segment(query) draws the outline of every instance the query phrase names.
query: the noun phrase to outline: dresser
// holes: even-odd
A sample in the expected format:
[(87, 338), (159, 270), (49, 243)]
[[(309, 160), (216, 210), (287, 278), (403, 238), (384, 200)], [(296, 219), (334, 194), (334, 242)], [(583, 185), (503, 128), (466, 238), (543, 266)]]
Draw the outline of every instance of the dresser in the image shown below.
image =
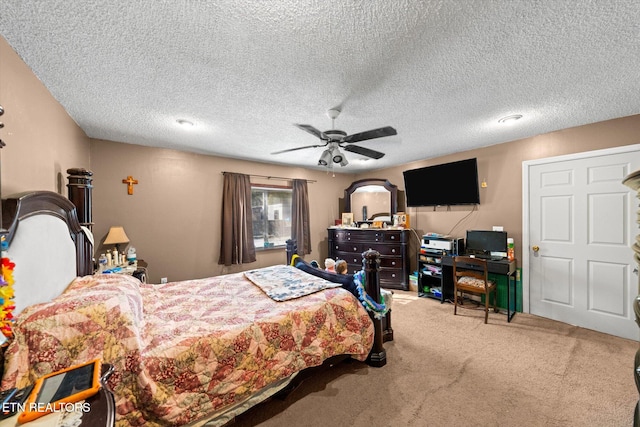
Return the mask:
[(408, 290), (410, 269), (409, 250), (410, 230), (400, 229), (363, 229), (330, 227), (328, 231), (328, 241), (329, 257), (335, 259), (344, 259), (348, 265), (348, 273), (352, 274), (363, 269), (361, 254), (369, 249), (379, 252), (380, 256), (380, 268), (379, 272), (380, 286), (384, 288)]

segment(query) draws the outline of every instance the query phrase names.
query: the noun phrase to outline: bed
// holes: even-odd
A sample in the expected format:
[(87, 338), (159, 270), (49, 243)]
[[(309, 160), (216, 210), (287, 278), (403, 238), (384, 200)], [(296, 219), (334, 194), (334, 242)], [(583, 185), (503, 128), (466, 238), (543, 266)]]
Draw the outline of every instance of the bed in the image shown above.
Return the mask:
[[(242, 273), (157, 285), (142, 283), (132, 276), (113, 274), (92, 275), (92, 234), (79, 224), (74, 203), (54, 192), (39, 191), (19, 194), (3, 201), (3, 226), (7, 228), (8, 258), (15, 263), (15, 311), (14, 336), (6, 350), (2, 388), (27, 385), (47, 373), (96, 358), (115, 367), (107, 385), (115, 393), (116, 425), (224, 425), (236, 415), (287, 387), (302, 372), (337, 356), (346, 356), (378, 367), (387, 363), (383, 344), (390, 328), (386, 319), (370, 315), (353, 294), (331, 282), (328, 288), (286, 301), (275, 301)], [(363, 255), (365, 276), (364, 283), (371, 295), (378, 296), (377, 253), (370, 251)], [(274, 271), (287, 276), (307, 273), (284, 264)], [(296, 248), (292, 241), (288, 248), (288, 261)]]

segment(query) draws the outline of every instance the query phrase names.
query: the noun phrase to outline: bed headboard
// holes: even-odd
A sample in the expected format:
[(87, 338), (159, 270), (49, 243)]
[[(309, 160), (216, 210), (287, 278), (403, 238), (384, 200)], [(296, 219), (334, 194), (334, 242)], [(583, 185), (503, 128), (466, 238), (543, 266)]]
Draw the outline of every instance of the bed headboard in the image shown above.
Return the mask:
[(93, 249), (93, 239), (89, 230), (79, 224), (75, 205), (65, 197), (50, 191), (34, 191), (15, 194), (2, 201), (2, 225), (8, 232), (6, 236), (9, 247), (6, 255), (16, 264), (14, 272), (15, 286), (15, 314), (30, 305), (51, 300), (62, 292), (76, 276), (83, 276), (93, 273), (92, 253)]

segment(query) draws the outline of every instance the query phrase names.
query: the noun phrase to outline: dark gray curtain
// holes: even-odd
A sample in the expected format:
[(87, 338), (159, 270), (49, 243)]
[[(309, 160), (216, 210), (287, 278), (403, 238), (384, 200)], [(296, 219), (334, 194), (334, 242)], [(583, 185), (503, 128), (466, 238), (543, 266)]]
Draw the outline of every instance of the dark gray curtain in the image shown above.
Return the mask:
[(224, 172), (222, 210), (222, 222), (220, 256), (218, 264), (228, 265), (255, 262), (256, 258), (252, 226), (251, 191), (250, 175)]
[(292, 204), (292, 217), (291, 238), (297, 241), (298, 254), (302, 255), (311, 253), (310, 227), (309, 214), (309, 206), (307, 182), (306, 180), (293, 179)]

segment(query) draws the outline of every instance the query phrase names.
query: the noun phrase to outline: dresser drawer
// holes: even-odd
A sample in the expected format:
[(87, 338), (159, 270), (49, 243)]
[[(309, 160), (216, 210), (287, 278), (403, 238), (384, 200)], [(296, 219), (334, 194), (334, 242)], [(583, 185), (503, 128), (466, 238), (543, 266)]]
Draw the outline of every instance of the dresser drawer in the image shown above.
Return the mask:
[(383, 242), (388, 243), (406, 243), (406, 238), (405, 240), (406, 233), (402, 233), (398, 231), (388, 231), (384, 233), (383, 232), (382, 240)]
[(379, 252), (381, 256), (402, 256), (403, 253), (401, 245), (380, 244), (371, 249), (373, 249)]
[(389, 269), (381, 269), (379, 272), (380, 286), (384, 288), (403, 289), (408, 285), (404, 282), (403, 277), (403, 273), (401, 270)]
[(344, 253), (354, 254), (356, 253), (360, 255), (363, 251), (364, 253), (363, 247), (361, 244), (354, 242), (341, 242), (337, 243), (334, 243), (333, 248), (335, 254), (339, 252)]
[(383, 268), (394, 268), (401, 269), (403, 266), (403, 258), (399, 256), (400, 257), (381, 257), (380, 260), (380, 267)]
[(348, 263), (347, 264), (356, 266), (360, 267), (359, 270), (362, 266), (362, 257), (360, 252), (356, 253), (342, 252), (335, 252), (334, 255), (336, 259), (340, 259), (344, 260)]
[(360, 260), (362, 259), (362, 253), (367, 251), (368, 249), (372, 249), (378, 252), (381, 256), (381, 261), (382, 263), (384, 258), (393, 258), (397, 257), (401, 262), (403, 253), (401, 246), (389, 245), (381, 245), (371, 248), (368, 244), (346, 243), (347, 244), (342, 243), (338, 244), (334, 244), (333, 251), (331, 257), (346, 260), (348, 255), (350, 259), (352, 255)]
[(363, 230), (352, 229), (348, 230), (344, 230), (334, 231), (335, 241), (346, 242), (351, 241), (354, 242), (380, 242), (384, 241), (384, 234), (381, 232), (373, 230)]
[(380, 278), (381, 280), (396, 281), (401, 284), (403, 278), (402, 271), (401, 269), (387, 269), (381, 268), (379, 272)]
[(358, 265), (348, 264), (347, 274), (354, 274), (362, 270), (362, 265)]

